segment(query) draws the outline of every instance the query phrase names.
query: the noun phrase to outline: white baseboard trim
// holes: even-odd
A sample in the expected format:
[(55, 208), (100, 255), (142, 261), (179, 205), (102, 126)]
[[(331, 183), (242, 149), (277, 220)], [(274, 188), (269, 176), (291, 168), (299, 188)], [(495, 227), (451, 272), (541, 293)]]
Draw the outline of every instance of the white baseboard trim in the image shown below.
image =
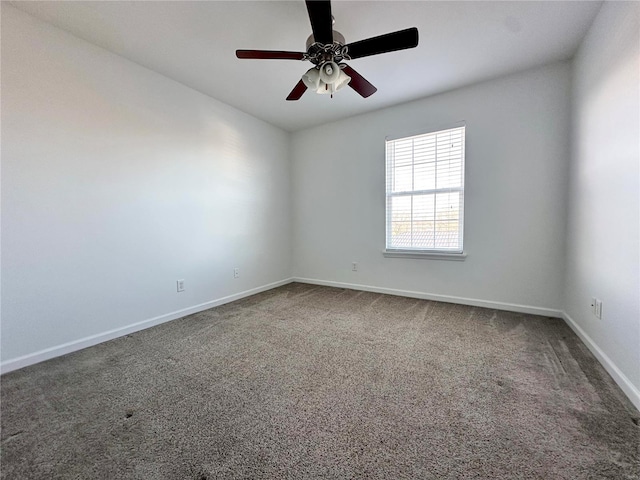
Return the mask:
[(507, 303), (477, 299), (413, 291), (387, 288), (367, 285), (355, 284), (306, 278), (295, 277), (291, 280), (295, 282), (327, 286), (394, 295), (429, 300), (488, 308), (530, 314), (558, 318), (562, 318), (562, 311), (554, 309)]
[(582, 341), (611, 376), (625, 394), (639, 411), (640, 409), (640, 390), (634, 386), (628, 378), (617, 366), (598, 346), (588, 334), (563, 310), (563, 319)]
[(0, 373), (3, 374), (31, 365), (102, 343), (122, 336), (142, 330), (173, 320), (206, 310), (220, 305), (228, 303), (293, 282), (292, 277), (282, 280), (214, 300), (159, 316), (129, 325), (52, 347), (30, 354), (4, 361), (0, 365)]
[(444, 295), (371, 286), (297, 277), (282, 280), (183, 309), (77, 340), (2, 362), (0, 366), (0, 373), (2, 374), (73, 352), (129, 334), (231, 302), (284, 285), (294, 282), (388, 294), (437, 301), (519, 312), (530, 314), (563, 318), (570, 327), (589, 349), (624, 392), (638, 410), (640, 410), (640, 392), (608, 356), (604, 353), (584, 330), (564, 311), (530, 306)]

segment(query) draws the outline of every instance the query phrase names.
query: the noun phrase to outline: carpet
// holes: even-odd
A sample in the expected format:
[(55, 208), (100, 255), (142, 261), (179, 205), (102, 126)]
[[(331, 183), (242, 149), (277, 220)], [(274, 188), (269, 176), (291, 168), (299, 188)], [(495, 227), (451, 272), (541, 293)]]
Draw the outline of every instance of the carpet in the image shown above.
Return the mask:
[(1, 479), (214, 479), (267, 478), (468, 479), (638, 479), (640, 475), (640, 414), (572, 331), (559, 319), (364, 292), (294, 283), (4, 375), (1, 379)]

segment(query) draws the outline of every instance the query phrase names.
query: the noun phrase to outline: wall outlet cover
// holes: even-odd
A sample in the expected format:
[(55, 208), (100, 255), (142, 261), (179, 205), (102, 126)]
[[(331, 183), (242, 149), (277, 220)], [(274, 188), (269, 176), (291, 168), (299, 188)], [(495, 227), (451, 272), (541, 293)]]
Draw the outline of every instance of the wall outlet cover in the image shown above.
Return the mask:
[(598, 319), (601, 319), (602, 317), (602, 301), (598, 299), (596, 299), (595, 306), (595, 314)]

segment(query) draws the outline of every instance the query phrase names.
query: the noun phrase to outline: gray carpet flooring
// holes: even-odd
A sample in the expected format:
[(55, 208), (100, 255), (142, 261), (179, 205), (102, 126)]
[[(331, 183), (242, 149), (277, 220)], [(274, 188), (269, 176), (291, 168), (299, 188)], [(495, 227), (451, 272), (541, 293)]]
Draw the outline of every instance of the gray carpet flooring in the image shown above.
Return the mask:
[(216, 478), (525, 479), (637, 479), (640, 475), (640, 415), (586, 348), (561, 320), (465, 306), (295, 283), (11, 373), (1, 378), (1, 478), (6, 479), (212, 479)]

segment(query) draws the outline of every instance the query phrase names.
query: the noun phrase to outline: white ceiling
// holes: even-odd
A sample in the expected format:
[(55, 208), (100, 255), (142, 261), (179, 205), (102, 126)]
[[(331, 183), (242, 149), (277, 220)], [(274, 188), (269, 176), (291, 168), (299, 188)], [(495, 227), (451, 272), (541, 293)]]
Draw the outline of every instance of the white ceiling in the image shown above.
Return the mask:
[(284, 60), (240, 60), (235, 58), (235, 48), (303, 51), (310, 28), (304, 1), (186, 2), (172, 1), (9, 2), (14, 6), (91, 42), (284, 129), (292, 131), (419, 98), (553, 61), (568, 59), (573, 55), (601, 5), (600, 1), (483, 2), (333, 1), (332, 6), (336, 29), (350, 42), (414, 26), (418, 27), (420, 38), (418, 48), (355, 60), (349, 64), (377, 87), (379, 91), (365, 100), (348, 88), (337, 93), (333, 98), (308, 92), (297, 102), (286, 102), (285, 98), (311, 64), (307, 62)]

